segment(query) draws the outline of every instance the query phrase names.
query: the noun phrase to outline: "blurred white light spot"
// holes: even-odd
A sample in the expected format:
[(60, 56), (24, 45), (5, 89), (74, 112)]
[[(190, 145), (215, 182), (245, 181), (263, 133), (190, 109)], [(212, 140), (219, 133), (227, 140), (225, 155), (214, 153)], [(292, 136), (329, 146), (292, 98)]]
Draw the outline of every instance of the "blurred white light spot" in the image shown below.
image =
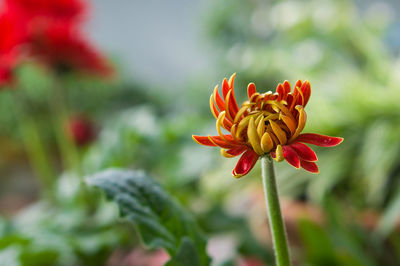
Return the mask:
[(143, 135), (154, 136), (159, 135), (159, 127), (157, 123), (156, 117), (153, 109), (148, 106), (141, 106), (127, 111), (122, 114), (121, 119), (125, 125), (134, 129), (139, 133)]
[(298, 66), (306, 68), (315, 66), (316, 64), (320, 62), (323, 56), (323, 51), (321, 46), (317, 41), (313, 40), (306, 40), (297, 45), (293, 51), (293, 58), (295, 62)]
[(235, 257), (236, 253), (236, 248), (238, 240), (237, 239), (234, 235), (222, 235), (218, 236), (215, 236), (209, 239), (207, 246), (207, 252), (211, 257), (213, 261), (212, 260), (212, 265), (220, 265), (225, 262), (234, 257)]
[(270, 12), (271, 16), (271, 22), (273, 26), (274, 24), (277, 28), (286, 29), (293, 27), (295, 25), (302, 19), (305, 14), (304, 12), (304, 8), (302, 8), (302, 4), (297, 2), (291, 1), (286, 1), (288, 2), (283, 2), (276, 5), (272, 8)]
[(320, 29), (330, 31), (334, 29), (337, 25), (339, 21), (339, 12), (335, 6), (332, 3), (324, 1), (326, 2), (318, 2), (314, 4), (314, 7), (311, 15), (315, 26)]
[(273, 30), (274, 28), (269, 19), (269, 8), (265, 6), (266, 7), (260, 7), (256, 9), (252, 15), (251, 20), (251, 26), (254, 33), (260, 37), (264, 38), (268, 36)]

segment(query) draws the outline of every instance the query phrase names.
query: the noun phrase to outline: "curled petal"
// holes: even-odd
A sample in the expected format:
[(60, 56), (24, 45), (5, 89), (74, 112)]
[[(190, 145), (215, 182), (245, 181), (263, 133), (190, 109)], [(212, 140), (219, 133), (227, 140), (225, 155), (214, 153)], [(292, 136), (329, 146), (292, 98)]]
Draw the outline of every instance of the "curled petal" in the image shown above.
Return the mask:
[(222, 88), (223, 96), (225, 99), (228, 93), (231, 89), (229, 85), (229, 83), (227, 79), (225, 78), (224, 78), (222, 86)]
[(249, 149), (242, 155), (232, 173), (235, 178), (237, 178), (241, 177), (245, 175), (253, 168), (257, 161), (259, 157), (259, 155), (255, 152), (254, 151)]
[(214, 101), (217, 105), (220, 111), (224, 111), (225, 110), (224, 106), (224, 102), (221, 97), (218, 90), (219, 90), (218, 85), (216, 85), (214, 89), (214, 91), (212, 95), (213, 95)]
[(280, 143), (282, 144), (286, 144), (287, 140), (286, 134), (276, 123), (271, 120), (269, 122), (274, 133), (279, 140)]
[(293, 166), (298, 169), (300, 168), (300, 160), (295, 150), (291, 147), (287, 145), (283, 146), (282, 145), (283, 157), (285, 158), (287, 162)]
[(274, 144), (272, 139), (269, 133), (267, 132), (265, 132), (262, 137), (261, 140), (261, 146), (262, 150), (266, 153), (270, 151), (273, 147)]
[(238, 113), (239, 108), (235, 97), (234, 90), (234, 82), (236, 75), (236, 73), (232, 74), (228, 82), (229, 86), (232, 91), (232, 96), (231, 94), (232, 100), (232, 107), (236, 115), (237, 111)]
[(301, 88), (304, 96), (304, 105), (302, 106), (306, 106), (306, 104), (307, 104), (311, 94), (311, 87), (310, 83), (306, 80)]
[(271, 152), (271, 154), (272, 158), (273, 158), (278, 162), (282, 161), (284, 160), (283, 149), (281, 145), (277, 145), (275, 152)]
[(296, 125), (295, 121), (290, 118), (291, 117), (286, 116), (281, 113), (279, 115), (279, 119), (283, 120), (283, 121), (289, 129), (291, 134), (293, 135), (296, 129)]
[(263, 154), (263, 151), (260, 144), (260, 138), (257, 132), (257, 131), (254, 119), (255, 118), (251, 117), (249, 122), (247, 131), (248, 139), (255, 152), (260, 155)]
[(291, 91), (291, 86), (289, 82), (287, 81), (286, 80), (283, 84), (285, 96)]
[(210, 108), (213, 115), (217, 120), (218, 117), (220, 112), (218, 110), (215, 106), (213, 99), (213, 95), (211, 95), (210, 98)]
[(211, 140), (207, 137), (209, 136), (202, 136), (192, 135), (193, 140), (197, 143), (201, 145), (210, 146), (217, 146), (214, 142), (210, 141)]
[(294, 107), (298, 110), (299, 114), (298, 124), (295, 132), (292, 136), (289, 141), (289, 143), (293, 141), (297, 138), (304, 128), (306, 123), (307, 117), (306, 113), (304, 110), (303, 106), (296, 105), (298, 106)]
[(317, 161), (317, 157), (314, 151), (306, 145), (302, 143), (296, 142), (293, 143), (288, 145), (294, 149), (301, 160), (310, 161), (308, 162), (313, 162)]
[(232, 98), (231, 95), (233, 90), (229, 90), (226, 96), (225, 97), (225, 106), (224, 104), (226, 114), (228, 119), (231, 121), (233, 121), (234, 116), (235, 118), (236, 113), (233, 109), (232, 100), (231, 102)]
[(254, 83), (249, 83), (248, 86), (247, 90), (248, 94), (248, 98), (251, 99), (252, 96), (255, 92), (256, 94), (256, 87)]
[(229, 158), (235, 157), (241, 154), (247, 150), (249, 148), (245, 146), (240, 146), (227, 150), (221, 149), (221, 152), (222, 156)]
[(319, 172), (318, 166), (313, 162), (310, 162), (302, 160), (300, 162), (300, 166), (304, 169), (312, 173), (318, 174)]
[[(216, 146), (227, 149), (230, 149), (238, 146), (240, 144), (236, 145), (227, 142), (219, 136), (202, 136), (192, 135), (193, 140), (199, 144), (207, 146)], [(232, 137), (229, 135), (224, 135), (224, 138), (228, 140), (231, 140)]]
[(305, 134), (301, 134), (296, 138), (296, 142), (302, 142), (312, 144), (317, 146), (326, 147), (330, 147), (335, 146), (339, 144), (343, 141), (343, 138), (338, 137), (334, 137), (323, 135), (312, 133), (303, 133)]
[(284, 99), (285, 93), (284, 95), (285, 91), (285, 90), (282, 84), (278, 84), (277, 88), (276, 89), (277, 94), (278, 92), (279, 98), (278, 96), (278, 101), (282, 101), (280, 100)]

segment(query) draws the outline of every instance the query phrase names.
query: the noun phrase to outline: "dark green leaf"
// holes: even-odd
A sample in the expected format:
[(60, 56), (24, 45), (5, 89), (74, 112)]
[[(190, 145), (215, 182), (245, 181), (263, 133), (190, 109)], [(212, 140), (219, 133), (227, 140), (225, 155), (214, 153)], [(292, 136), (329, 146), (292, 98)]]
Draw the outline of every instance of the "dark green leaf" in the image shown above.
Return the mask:
[(186, 260), (190, 259), (190, 265), (209, 265), (209, 259), (205, 250), (206, 243), (196, 223), (191, 215), (184, 209), (152, 179), (144, 174), (144, 172), (119, 169), (111, 169), (100, 172), (88, 178), (88, 184), (98, 187), (105, 191), (107, 196), (118, 204), (122, 216), (136, 225), (144, 243), (151, 248), (161, 247), (166, 249), (172, 258), (168, 265), (188, 265)]

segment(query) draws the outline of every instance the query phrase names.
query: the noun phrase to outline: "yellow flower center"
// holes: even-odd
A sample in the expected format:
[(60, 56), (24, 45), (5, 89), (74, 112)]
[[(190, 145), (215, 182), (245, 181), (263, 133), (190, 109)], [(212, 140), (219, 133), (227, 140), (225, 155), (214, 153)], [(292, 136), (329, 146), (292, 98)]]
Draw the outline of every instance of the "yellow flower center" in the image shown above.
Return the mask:
[[(285, 100), (270, 100), (273, 95), (271, 91), (264, 94), (254, 93), (249, 101), (244, 102), (239, 110), (233, 119), (233, 123), (230, 131), (233, 138), (238, 141), (243, 142), (252, 147), (255, 152), (260, 155), (266, 154), (272, 151), (276, 151), (277, 156), (276, 160), (281, 160), (282, 150), (282, 146), (290, 143), (298, 136), (305, 126), (306, 116), (303, 106), (299, 105), (295, 106), (289, 106)], [(218, 118), (217, 124), (221, 125), (225, 117), (225, 112), (221, 112)]]

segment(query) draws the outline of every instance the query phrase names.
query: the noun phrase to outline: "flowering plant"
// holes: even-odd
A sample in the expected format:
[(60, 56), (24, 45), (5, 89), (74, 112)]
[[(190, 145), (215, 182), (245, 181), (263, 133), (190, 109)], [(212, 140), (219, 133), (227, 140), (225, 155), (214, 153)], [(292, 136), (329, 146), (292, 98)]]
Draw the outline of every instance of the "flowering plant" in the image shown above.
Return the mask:
[[(193, 135), (193, 139), (201, 145), (221, 147), (221, 155), (229, 158), (242, 155), (232, 173), (234, 177), (241, 177), (247, 174), (255, 165), (259, 157), (268, 154), (278, 162), (284, 160), (296, 168), (302, 168), (313, 173), (319, 173), (316, 163), (317, 157), (313, 150), (303, 143), (326, 147), (336, 146), (341, 143), (344, 139), (312, 133), (301, 134), (305, 126), (307, 117), (304, 109), (309, 100), (311, 93), (311, 87), (308, 81), (297, 80), (293, 92), (288, 81), (278, 85), (275, 93), (269, 92), (263, 94), (257, 93), (255, 83), (250, 83), (247, 88), (248, 98), (239, 109), (234, 93), (234, 85), (235, 73), (229, 80), (225, 79), (222, 84), (223, 99), (216, 86), (210, 98), (210, 109), (217, 121), (216, 125), (219, 136), (201, 136)], [(229, 132), (231, 134), (223, 134), (221, 128)]]

